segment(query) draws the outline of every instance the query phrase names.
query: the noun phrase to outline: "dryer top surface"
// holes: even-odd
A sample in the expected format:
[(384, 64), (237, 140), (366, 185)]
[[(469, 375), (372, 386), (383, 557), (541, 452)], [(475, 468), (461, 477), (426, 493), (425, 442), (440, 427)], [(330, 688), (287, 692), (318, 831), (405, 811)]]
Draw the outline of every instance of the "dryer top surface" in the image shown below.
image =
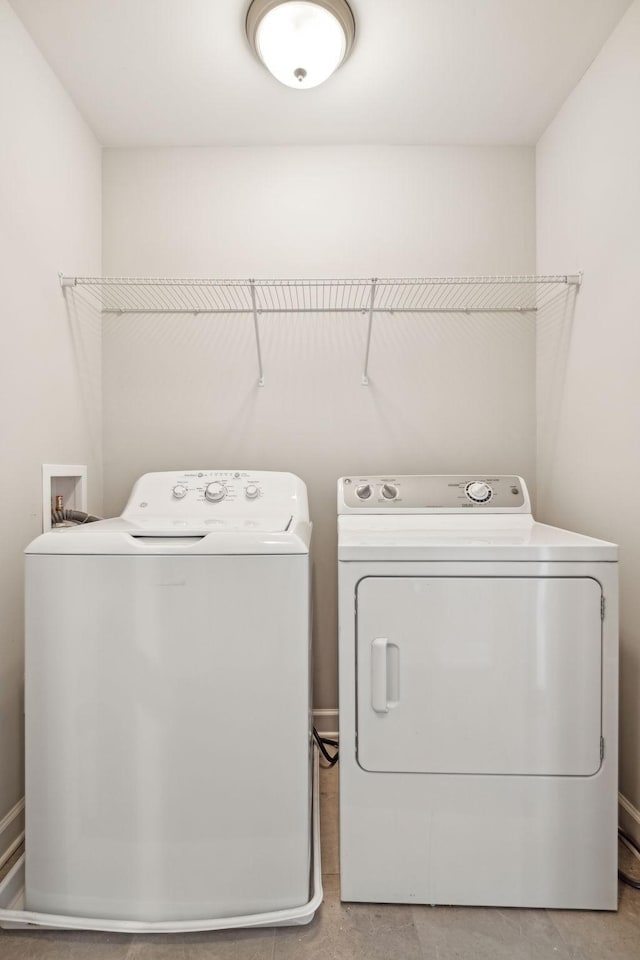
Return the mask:
[(527, 561), (617, 561), (618, 547), (614, 544), (534, 521), (531, 515), (505, 516), (445, 516), (441, 515), (385, 516), (340, 516), (338, 524), (338, 555), (340, 560)]

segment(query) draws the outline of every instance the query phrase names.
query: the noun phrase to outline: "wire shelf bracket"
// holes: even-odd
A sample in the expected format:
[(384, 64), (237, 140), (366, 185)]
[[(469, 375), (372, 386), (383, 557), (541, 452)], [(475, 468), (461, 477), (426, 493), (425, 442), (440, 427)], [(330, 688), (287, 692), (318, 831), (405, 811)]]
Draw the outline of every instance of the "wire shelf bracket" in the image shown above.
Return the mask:
[(250, 283), (254, 327), (259, 375), (258, 382), (258, 386), (264, 386), (264, 376), (263, 372), (262, 359), (258, 318), (258, 312), (255, 285), (255, 280), (251, 278)]
[(362, 385), (369, 386), (368, 369), (369, 359), (371, 339), (373, 322), (375, 297), (377, 278), (372, 278), (371, 285), (370, 301), (368, 315), (368, 322), (364, 364), (363, 372), (361, 380)]
[(369, 385), (369, 365), (374, 317), (381, 314), (392, 316), (396, 314), (535, 314), (571, 290), (577, 293), (582, 282), (582, 272), (572, 274), (454, 277), (399, 279), (242, 280), (97, 277), (75, 277), (58, 274), (64, 295), (70, 289), (85, 296), (104, 314), (191, 314), (235, 314), (252, 316), (258, 365), (258, 385), (264, 385), (264, 376), (259, 317), (271, 314), (360, 314), (367, 317), (367, 324), (363, 370), (361, 384)]

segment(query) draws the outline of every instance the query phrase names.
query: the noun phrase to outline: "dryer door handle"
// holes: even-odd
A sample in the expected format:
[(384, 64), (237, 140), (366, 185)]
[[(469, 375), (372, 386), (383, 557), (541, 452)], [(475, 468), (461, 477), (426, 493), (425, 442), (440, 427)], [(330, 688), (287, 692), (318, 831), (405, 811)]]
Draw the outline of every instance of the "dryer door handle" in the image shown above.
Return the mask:
[(387, 654), (389, 642), (387, 638), (376, 638), (372, 641), (371, 658), (371, 705), (373, 710), (378, 713), (388, 713), (389, 707), (387, 692)]
[(386, 638), (376, 638), (372, 641), (371, 656), (371, 706), (375, 713), (387, 714), (391, 708), (396, 707), (399, 701), (399, 646)]
[(378, 713), (388, 713), (389, 707), (387, 697), (387, 656), (388, 638), (376, 638), (372, 641), (371, 660), (371, 705), (373, 710)]

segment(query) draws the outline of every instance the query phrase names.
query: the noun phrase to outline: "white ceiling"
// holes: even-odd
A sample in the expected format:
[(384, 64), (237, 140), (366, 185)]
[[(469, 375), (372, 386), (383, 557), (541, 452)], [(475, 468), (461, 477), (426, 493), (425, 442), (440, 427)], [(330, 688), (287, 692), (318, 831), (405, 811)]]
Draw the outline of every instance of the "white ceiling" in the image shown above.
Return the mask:
[(632, 0), (351, 0), (357, 23), (356, 43), (349, 61), (325, 84), (312, 90), (292, 90), (276, 82), (251, 54), (243, 31), (248, 0), (9, 0), (103, 145), (115, 146), (181, 145), (386, 143), (393, 144), (534, 144), (629, 6)]

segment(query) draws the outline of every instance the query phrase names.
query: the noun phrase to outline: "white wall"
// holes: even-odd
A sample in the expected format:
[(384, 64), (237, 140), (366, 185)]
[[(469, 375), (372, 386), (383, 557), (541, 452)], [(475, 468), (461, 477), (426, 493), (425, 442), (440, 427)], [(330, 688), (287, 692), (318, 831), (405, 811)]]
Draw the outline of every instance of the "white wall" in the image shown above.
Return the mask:
[(100, 339), (95, 317), (79, 326), (77, 317), (69, 318), (57, 279), (58, 271), (100, 271), (101, 155), (97, 142), (6, 1), (0, 0), (0, 270), (3, 338), (0, 379), (0, 415), (2, 422), (0, 456), (3, 496), (3, 520), (0, 541), (0, 820), (22, 795), (23, 549), (42, 529), (41, 463), (84, 463), (88, 464), (91, 509), (101, 508)]
[[(366, 320), (359, 316), (276, 317), (263, 319), (266, 386), (258, 389), (251, 319), (243, 317), (112, 317), (106, 321), (104, 339), (104, 437), (106, 510), (119, 513), (134, 479), (144, 471), (192, 466), (245, 467), (292, 470), (307, 482), (314, 524), (316, 707), (336, 706), (336, 591), (335, 484), (341, 474), (375, 472), (520, 472), (533, 482), (535, 434), (535, 331), (531, 317), (489, 316), (385, 317), (375, 321), (368, 389), (360, 384)], [(103, 273), (118, 276), (286, 277), (413, 276), (533, 272), (535, 242), (534, 152), (528, 148), (367, 147), (107, 150), (104, 159)]]
[(584, 286), (578, 295), (573, 324), (554, 316), (540, 326), (538, 375), (539, 419), (539, 512), (542, 519), (620, 543), (621, 602), (621, 791), (640, 809), (640, 523), (640, 509), (637, 488), (640, 475), (640, 326), (638, 314), (640, 259), (640, 0), (636, 0), (539, 142), (537, 150), (537, 260), (539, 271), (583, 268)]

